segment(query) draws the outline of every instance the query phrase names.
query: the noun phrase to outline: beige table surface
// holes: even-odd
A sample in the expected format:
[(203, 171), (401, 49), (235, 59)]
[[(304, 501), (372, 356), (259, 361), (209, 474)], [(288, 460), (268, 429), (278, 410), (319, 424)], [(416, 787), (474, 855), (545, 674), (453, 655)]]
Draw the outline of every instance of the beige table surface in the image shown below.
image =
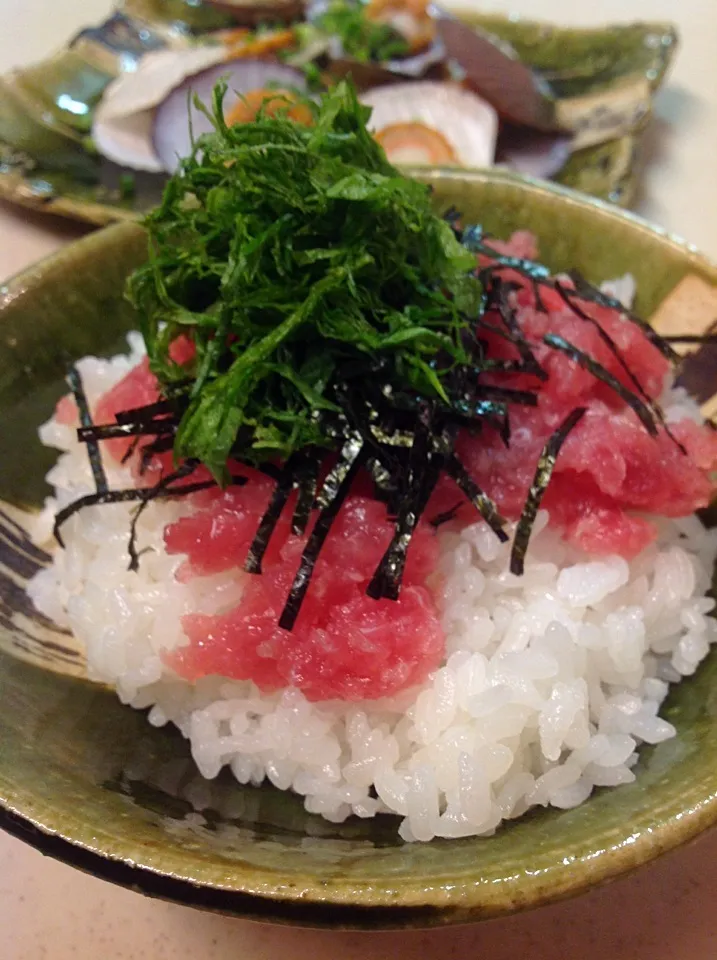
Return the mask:
[[(48, 860), (14, 840), (0, 834), (0, 960), (135, 960), (230, 960), (359, 960), (470, 960), (483, 957), (502, 960), (717, 960), (717, 831), (630, 877), (579, 899), (522, 916), (463, 929), (405, 934), (349, 934), (283, 929), (220, 918), (140, 897)], [(717, 192), (714, 169), (717, 156), (717, 0), (535, 0), (486, 0), (483, 7), (585, 24), (609, 19), (670, 18), (679, 22), (684, 44), (667, 89), (661, 94), (648, 144), (651, 161), (640, 202), (640, 211), (717, 258)], [(43, 56), (83, 25), (107, 12), (109, 0), (0, 0), (0, 70)], [(43, 219), (0, 205), (0, 280), (84, 232), (81, 227)]]

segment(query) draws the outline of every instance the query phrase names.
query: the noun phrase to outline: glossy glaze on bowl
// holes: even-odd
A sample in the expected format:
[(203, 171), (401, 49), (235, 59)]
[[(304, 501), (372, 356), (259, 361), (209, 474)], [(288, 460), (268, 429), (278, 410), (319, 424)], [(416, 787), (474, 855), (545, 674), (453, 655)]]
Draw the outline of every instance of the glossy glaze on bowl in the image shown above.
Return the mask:
[[(386, 817), (336, 826), (304, 813), (300, 799), (269, 788), (241, 787), (224, 777), (209, 785), (194, 773), (185, 743), (175, 731), (151, 729), (144, 715), (121, 706), (111, 693), (0, 652), (0, 824), (38, 848), (106, 878), (158, 896), (239, 915), (293, 923), (374, 928), (435, 925), (471, 921), (531, 907), (577, 893), (627, 871), (690, 838), (717, 820), (717, 656), (711, 655), (696, 677), (684, 682), (670, 696), (665, 714), (678, 730), (677, 738), (642, 752), (635, 784), (597, 793), (578, 809), (541, 811), (502, 828), (494, 838), (407, 845), (396, 839), (396, 821)], [(37, 505), (43, 496), (42, 475), (49, 462), (33, 432), (62, 390), (61, 379), (66, 357), (113, 350), (133, 317), (121, 298), (124, 276), (143, 256), (144, 239), (140, 228), (127, 223), (88, 237), (13, 281), (0, 294), (0, 363), (5, 374), (0, 387), (0, 496), (16, 504)], [(563, 191), (498, 175), (434, 172), (422, 174), (433, 186), (438, 207), (455, 205), (496, 234), (527, 227), (540, 235), (543, 259), (557, 271), (574, 265), (596, 282), (631, 270), (639, 284), (638, 310), (647, 315), (688, 271), (717, 284), (717, 270), (687, 247), (614, 210)], [(28, 639), (17, 628), (18, 591), (3, 594), (0, 648), (18, 650)], [(11, 571), (10, 579), (18, 586), (23, 574)], [(24, 621), (25, 634), (37, 627)], [(58, 642), (72, 649), (71, 637)]]

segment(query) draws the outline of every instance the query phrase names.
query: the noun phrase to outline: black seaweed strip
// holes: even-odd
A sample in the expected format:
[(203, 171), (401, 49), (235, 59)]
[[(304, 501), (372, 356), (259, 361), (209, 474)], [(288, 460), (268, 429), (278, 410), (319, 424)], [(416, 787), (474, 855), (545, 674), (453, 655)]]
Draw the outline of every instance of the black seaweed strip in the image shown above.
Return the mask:
[(130, 536), (128, 546), (130, 561), (128, 568), (131, 571), (137, 571), (139, 564), (139, 555), (136, 549), (137, 525), (142, 514), (151, 501), (161, 494), (163, 490), (168, 489), (172, 483), (185, 479), (197, 470), (200, 462), (196, 460), (188, 460), (175, 471), (165, 476), (153, 487), (148, 488), (148, 492), (141, 500), (138, 507), (135, 511), (130, 524)]
[(132, 422), (97, 425), (77, 428), (77, 440), (88, 444), (105, 440), (135, 436), (160, 436), (176, 433), (176, 423), (170, 420), (158, 420), (160, 421)]
[[(157, 493), (154, 497), (150, 497), (148, 493), (157, 488), (130, 488), (118, 490), (110, 490), (104, 493), (89, 494), (79, 498), (57, 513), (54, 524), (53, 535), (61, 547), (65, 546), (60, 533), (61, 526), (75, 513), (84, 508), (96, 505), (106, 505), (125, 502), (140, 501), (147, 499), (166, 499), (174, 497), (187, 495), (217, 486), (214, 480), (197, 482)], [(246, 478), (239, 476), (233, 476), (231, 481), (233, 485), (244, 485)]]
[(303, 535), (307, 529), (316, 496), (321, 459), (318, 454), (302, 468), (299, 474), (298, 491), (297, 501), (292, 519), (292, 532), (298, 536)]
[(323, 545), (334, 521), (366, 457), (363, 444), (354, 453), (351, 461), (337, 486), (332, 488), (332, 495), (330, 500), (321, 510), (302, 555), (300, 564), (279, 621), (279, 626), (283, 629), (290, 631), (294, 625), (309, 586), (311, 576)]
[(429, 520), (430, 525), (436, 529), (444, 524), (449, 522), (455, 518), (460, 510), (466, 505), (465, 501), (459, 501), (450, 508), (437, 514)]
[(546, 345), (563, 353), (590, 373), (597, 379), (609, 386), (621, 399), (631, 407), (643, 424), (650, 435), (657, 436), (658, 432), (651, 410), (636, 394), (626, 388), (607, 370), (603, 366), (560, 336), (549, 333), (542, 338)]
[(262, 561), (281, 514), (296, 483), (295, 469), (297, 457), (290, 457), (283, 469), (265, 512), (261, 519), (253, 539), (250, 545), (244, 565), (246, 571), (253, 574), (262, 574)]
[(520, 577), (524, 571), (524, 561), (535, 519), (545, 492), (549, 484), (559, 451), (570, 433), (586, 413), (586, 407), (574, 409), (548, 440), (540, 456), (530, 491), (518, 523), (511, 553), (510, 572)]
[(150, 421), (163, 414), (169, 415), (175, 413), (175, 404), (169, 400), (161, 400), (144, 406), (127, 409), (116, 414), (115, 418), (118, 423), (130, 423)]
[(120, 462), (123, 466), (127, 463), (136, 452), (140, 442), (141, 438), (140, 436), (135, 436), (122, 457)]
[(389, 512), (396, 512), (398, 508), (399, 499), (398, 490), (392, 480), (391, 472), (387, 469), (380, 457), (370, 457), (366, 463), (366, 467), (373, 481), (375, 489), (374, 495), (376, 499), (387, 504)]
[(483, 384), (479, 384), (476, 388), (477, 396), (484, 396), (490, 399), (505, 403), (532, 406), (537, 406), (538, 398), (536, 393), (529, 391), (501, 387)]
[(506, 413), (506, 415), (502, 422), (499, 433), (502, 441), (505, 447), (508, 448), (510, 444), (511, 434), (511, 427), (509, 413)]
[[(141, 515), (148, 505), (155, 499), (171, 497), (177, 495), (184, 495), (217, 486), (216, 480), (202, 481), (175, 489), (171, 485), (185, 479), (197, 470), (200, 465), (198, 460), (187, 460), (176, 470), (162, 478), (156, 485), (145, 490), (131, 522), (128, 552), (130, 557), (129, 570), (134, 571), (138, 570), (140, 554), (136, 551), (136, 532), (137, 524)], [(247, 481), (244, 476), (231, 476), (231, 485), (243, 486)]]
[(435, 455), (429, 448), (432, 424), (432, 411), (425, 407), (418, 417), (412, 445), (408, 457), (404, 483), (393, 536), (367, 588), (367, 594), (375, 600), (383, 598), (394, 600), (398, 598), (410, 541), (423, 509), (440, 474), (440, 467), (437, 471), (434, 465)]
[[(667, 343), (689, 344), (706, 345), (717, 342), (717, 333), (706, 333), (702, 335), (687, 334), (683, 335), (673, 335), (664, 338)], [(714, 327), (714, 323), (710, 326)]]
[(548, 314), (548, 311), (543, 301), (540, 289), (540, 283), (537, 278), (531, 277), (531, 280), (535, 302), (536, 310), (541, 313)]
[(501, 542), (507, 542), (508, 537), (503, 528), (505, 521), (501, 516), (494, 501), (488, 496), (472, 478), (463, 464), (454, 453), (446, 458), (445, 470), (452, 478), (467, 498), (486, 521)]
[(639, 380), (630, 368), (621, 353), (617, 345), (612, 338), (597, 320), (585, 312), (574, 300), (570, 295), (573, 291), (566, 288), (556, 279), (555, 289), (572, 312), (577, 316), (592, 326), (618, 362), (622, 369), (645, 401), (652, 414), (662, 426), (666, 433), (676, 445), (684, 456), (688, 452), (682, 443), (674, 436), (667, 423), (660, 405), (648, 394)]
[[(67, 375), (67, 381), (73, 394), (79, 413), (81, 427), (90, 428), (94, 425), (80, 374), (76, 367), (71, 366)], [(87, 446), (88, 457), (97, 493), (105, 493), (109, 489), (99, 446), (96, 441), (88, 441)]]
[(508, 303), (503, 286), (500, 281), (496, 281), (492, 294), (496, 306), (503, 322), (512, 336), (512, 340), (522, 359), (527, 368), (524, 372), (533, 374), (543, 382), (547, 381), (549, 376), (536, 359), (517, 319), (515, 310)]
[(161, 437), (149, 444), (146, 444), (142, 449), (139, 471), (140, 475), (144, 474), (155, 456), (171, 451), (174, 446), (174, 435)]
[[(536, 310), (544, 314), (549, 312), (546, 307), (541, 294), (541, 284), (545, 285), (548, 278), (541, 275), (534, 275), (516, 266), (503, 262), (481, 267), (478, 274), (484, 278), (489, 276), (494, 283), (496, 279), (495, 274), (499, 271), (506, 269), (513, 269), (525, 277), (530, 282), (534, 297)], [(520, 288), (518, 284), (510, 285), (516, 289)]]
[[(369, 421), (370, 416), (364, 419), (360, 415), (348, 389), (344, 388), (339, 395), (349, 422), (359, 432), (368, 454), (366, 466), (382, 499), (387, 505), (389, 512), (394, 514), (398, 512), (400, 501), (399, 479), (405, 467), (405, 453), (407, 448), (403, 445), (395, 445), (388, 442), (382, 443), (373, 431), (380, 425)], [(360, 397), (362, 406), (369, 403), (369, 411), (377, 409), (377, 404), (384, 407), (386, 398), (381, 391), (375, 391), (373, 407), (370, 400)], [(382, 411), (386, 419), (390, 419), (390, 414), (398, 412), (390, 409)], [(388, 424), (384, 433), (393, 429), (393, 424)]]
[(573, 269), (568, 271), (568, 275), (574, 283), (582, 299), (592, 302), (600, 306), (618, 310), (623, 314), (634, 324), (640, 328), (645, 335), (660, 351), (665, 357), (674, 363), (679, 361), (679, 355), (672, 349), (667, 341), (646, 321), (629, 310), (618, 300), (605, 294), (587, 281), (579, 271)]
[[(375, 435), (371, 427), (377, 424), (372, 424), (368, 418), (360, 414), (357, 408), (357, 403), (365, 409), (367, 401), (363, 396), (354, 396), (345, 382), (337, 391), (337, 396), (342, 405), (343, 411), (351, 427), (359, 433), (364, 444), (373, 449), (382, 463), (385, 455), (382, 445)], [(376, 402), (385, 399), (383, 394), (379, 391), (374, 391), (374, 409), (376, 406)]]
[[(531, 352), (530, 357), (516, 361), (494, 360), (487, 358), (477, 373), (490, 373), (494, 372), (505, 373), (514, 373), (534, 376), (543, 381), (547, 380), (547, 374), (537, 363)], [(507, 342), (513, 344), (521, 353), (521, 349), (514, 336), (501, 327), (481, 317), (476, 322), (479, 327), (500, 337)], [(520, 336), (524, 345), (530, 350), (530, 346), (520, 331)]]
[(418, 491), (410, 502), (407, 497), (402, 503), (392, 540), (367, 589), (367, 594), (374, 599), (398, 600), (411, 540), (420, 519), (440, 477), (443, 464), (443, 455), (433, 454), (423, 472), (423, 476)]
[(346, 474), (350, 469), (357, 455), (364, 446), (363, 440), (357, 431), (353, 431), (347, 439), (341, 451), (338, 461), (325, 477), (316, 499), (316, 506), (324, 508), (333, 502)]
[(447, 418), (455, 425), (475, 432), (481, 429), (485, 423), (501, 429), (502, 420), (507, 416), (507, 404), (490, 401), (479, 401), (462, 398), (459, 402), (460, 408), (451, 410)]
[(531, 279), (535, 278), (539, 280), (546, 279), (550, 276), (550, 270), (544, 265), (538, 262), (503, 254), (497, 251), (484, 241), (485, 234), (480, 226), (475, 225), (466, 228), (462, 235), (462, 244), (472, 252), (481, 253), (495, 260), (497, 264), (489, 265), (495, 269), (513, 269), (525, 275)]

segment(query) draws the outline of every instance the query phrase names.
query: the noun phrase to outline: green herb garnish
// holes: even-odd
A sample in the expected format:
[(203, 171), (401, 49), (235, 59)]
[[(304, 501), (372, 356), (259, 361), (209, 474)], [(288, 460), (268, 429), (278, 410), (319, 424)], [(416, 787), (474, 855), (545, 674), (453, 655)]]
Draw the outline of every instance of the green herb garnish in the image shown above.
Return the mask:
[[(451, 405), (445, 381), (455, 367), (472, 363), (464, 338), (480, 304), (481, 286), (472, 273), (475, 257), (460, 245), (448, 223), (433, 214), (428, 188), (399, 175), (365, 127), (370, 111), (359, 104), (352, 86), (343, 82), (314, 107), (314, 126), (301, 126), (284, 117), (260, 116), (255, 122), (227, 127), (222, 108), (225, 85), (216, 89), (212, 116), (215, 132), (201, 137), (166, 189), (162, 203), (147, 219), (151, 260), (130, 279), (130, 297), (137, 308), (152, 367), (164, 388), (187, 401), (176, 437), (176, 456), (202, 460), (217, 478), (225, 477), (227, 459), (239, 443), (243, 457), (257, 462), (288, 457), (309, 446), (336, 448), (332, 419), (318, 414), (341, 412), (336, 390), (356, 370), (360, 374), (380, 363), (385, 386)], [(191, 371), (170, 360), (170, 344), (182, 332), (190, 333), (198, 352)]]

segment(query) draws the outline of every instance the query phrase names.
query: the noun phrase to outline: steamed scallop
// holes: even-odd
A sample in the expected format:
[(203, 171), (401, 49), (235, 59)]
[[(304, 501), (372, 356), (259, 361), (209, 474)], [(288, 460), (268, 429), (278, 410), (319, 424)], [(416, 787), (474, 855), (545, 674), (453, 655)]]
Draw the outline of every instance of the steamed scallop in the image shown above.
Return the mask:
[(416, 82), (381, 87), (362, 94), (361, 100), (373, 110), (368, 126), (392, 163), (410, 165), (457, 165), (467, 167), (491, 166), (494, 159), (498, 124), (496, 112), (490, 105), (476, 95), (453, 84), (433, 82)]
[(302, 72), (274, 62), (242, 56), (238, 59), (227, 60), (231, 53), (223, 46), (179, 50), (162, 50), (145, 56), (136, 72), (123, 75), (111, 84), (96, 112), (92, 134), (97, 150), (110, 160), (129, 168), (154, 172), (175, 172), (181, 158), (191, 153), (193, 138), (211, 130), (211, 122), (193, 103), (194, 94), (204, 103), (210, 105), (215, 84), (222, 78), (229, 84), (224, 104), (227, 123), (250, 121), (262, 107), (272, 112), (283, 109), (295, 120), (307, 122), (307, 107), (291, 103), (306, 86)]

